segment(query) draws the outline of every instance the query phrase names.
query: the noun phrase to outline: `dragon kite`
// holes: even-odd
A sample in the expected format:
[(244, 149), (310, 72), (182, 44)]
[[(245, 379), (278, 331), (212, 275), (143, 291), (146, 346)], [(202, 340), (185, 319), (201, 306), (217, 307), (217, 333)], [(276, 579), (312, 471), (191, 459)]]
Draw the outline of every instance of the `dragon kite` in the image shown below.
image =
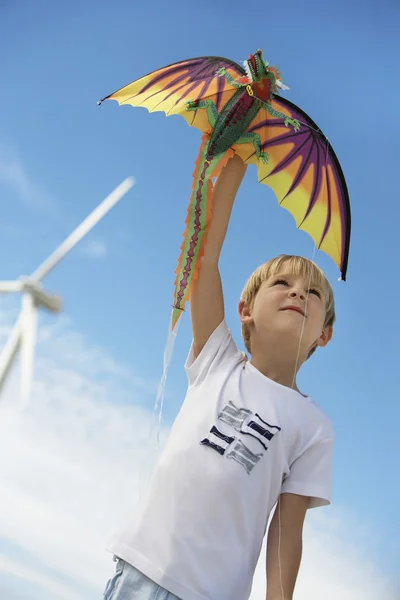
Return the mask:
[(264, 60), (261, 50), (257, 50), (242, 66), (226, 58), (210, 56), (188, 59), (164, 67), (136, 80), (101, 100), (116, 100), (119, 105), (127, 104), (147, 108), (149, 112), (162, 111), (168, 116), (175, 114), (183, 116), (188, 123), (204, 133), (193, 177), (193, 186), (176, 274), (174, 298), (171, 327), (174, 328), (188, 300), (198, 273), (208, 227), (212, 217), (213, 180), (235, 153), (246, 163), (256, 164), (259, 182), (267, 184), (272, 188), (280, 204), (293, 215), (297, 227), (307, 232), (318, 247), (333, 259), (341, 272), (341, 279), (345, 280), (348, 260), (350, 237), (350, 205), (346, 183), (338, 159), (323, 133), (305, 112), (289, 101), (279, 96), (279, 91), (289, 89), (282, 82), (279, 70)]

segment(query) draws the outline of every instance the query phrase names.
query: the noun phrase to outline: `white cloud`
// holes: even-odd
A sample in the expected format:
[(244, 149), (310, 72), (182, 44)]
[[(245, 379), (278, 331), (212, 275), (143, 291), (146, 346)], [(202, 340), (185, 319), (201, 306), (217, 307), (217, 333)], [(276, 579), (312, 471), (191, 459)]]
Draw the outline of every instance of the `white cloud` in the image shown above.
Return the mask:
[[(139, 406), (139, 398), (153, 399), (156, 385), (142, 380), (120, 366), (104, 351), (85, 342), (83, 336), (69, 327), (67, 319), (60, 318), (54, 328), (42, 327), (37, 359), (35, 386), (31, 406), (21, 411), (18, 400), (18, 373), (14, 372), (0, 404), (0, 495), (2, 499), (2, 510), (0, 514), (0, 536), (24, 548), (46, 565), (72, 577), (84, 580), (96, 587), (103, 585), (110, 559), (104, 551), (106, 539), (118, 522), (121, 512), (128, 512), (149, 472), (154, 458), (154, 447), (147, 440), (150, 423), (148, 410)], [(121, 489), (126, 495), (125, 501), (120, 498)], [(1, 330), (4, 340), (4, 326)]]
[(107, 247), (104, 241), (96, 240), (89, 240), (84, 247), (84, 252), (88, 257), (93, 258), (101, 258), (107, 254)]
[[(155, 384), (140, 380), (127, 368), (119, 366), (107, 352), (91, 344), (64, 319), (58, 319), (55, 327), (41, 326), (33, 400), (28, 408), (19, 407), (17, 373), (13, 374), (0, 404), (0, 539), (8, 540), (21, 550), (0, 554), (0, 589), (11, 585), (8, 577), (12, 576), (13, 598), (20, 600), (26, 597), (20, 589), (27, 583), (40, 587), (42, 600), (94, 600), (100, 597), (106, 581), (115, 567), (104, 548), (107, 539), (134, 507), (147, 482), (156, 458), (155, 441), (148, 438)], [(382, 574), (370, 563), (367, 552), (362, 552), (356, 542), (362, 534), (351, 515), (329, 510), (316, 512), (307, 527), (304, 558), (295, 600), (368, 600), (378, 598), (394, 600)], [(264, 559), (262, 555), (255, 579), (252, 600), (265, 599)], [(143, 394), (148, 400), (148, 405), (138, 404)], [(0, 321), (0, 330), (4, 336), (5, 324)], [(168, 434), (163, 429), (162, 440)]]
[(26, 204), (35, 208), (43, 209), (54, 214), (58, 212), (54, 201), (45, 190), (40, 187), (31, 177), (19, 158), (8, 149), (0, 148), (0, 183), (14, 191), (21, 200)]
[[(350, 512), (338, 507), (332, 506), (326, 509), (316, 509), (310, 513), (306, 520), (303, 557), (295, 592), (294, 600), (398, 600), (399, 596), (389, 578), (376, 567), (371, 560), (368, 548), (373, 548), (373, 535), (366, 537), (364, 528)], [(254, 578), (251, 600), (260, 600), (265, 598), (265, 545)]]
[(74, 592), (70, 592), (61, 585), (49, 578), (40, 574), (36, 570), (24, 566), (10, 559), (3, 554), (0, 554), (0, 573), (3, 572), (14, 576), (30, 583), (34, 584), (63, 600), (79, 600), (80, 596)]

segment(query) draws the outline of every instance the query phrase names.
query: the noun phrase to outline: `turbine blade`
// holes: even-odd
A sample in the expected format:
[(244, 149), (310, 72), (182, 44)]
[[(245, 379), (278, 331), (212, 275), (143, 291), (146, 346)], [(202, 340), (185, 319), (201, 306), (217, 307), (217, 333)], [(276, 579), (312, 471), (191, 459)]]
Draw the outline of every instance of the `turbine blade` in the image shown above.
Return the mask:
[(61, 298), (56, 295), (47, 293), (42, 287), (41, 284), (31, 279), (32, 278), (22, 277), (21, 280), (23, 287), (24, 291), (32, 296), (35, 302), (35, 307), (42, 306), (53, 312), (60, 312), (61, 308)]
[(135, 182), (133, 178), (127, 178), (96, 207), (89, 215), (64, 241), (42, 264), (32, 275), (31, 279), (38, 281), (48, 274), (64, 256), (86, 236), (89, 232), (105, 215), (131, 188)]
[(21, 282), (17, 281), (0, 281), (0, 293), (2, 293), (21, 292), (23, 288), (23, 286)]
[(36, 341), (37, 319), (37, 310), (35, 304), (34, 299), (30, 294), (26, 294), (23, 298), (23, 333), (21, 343), (21, 396), (24, 404), (30, 400), (34, 371), (34, 354)]
[(23, 313), (22, 310), (16, 322), (0, 355), (0, 394), (4, 385), (10, 370), (12, 364), (20, 345), (23, 328)]

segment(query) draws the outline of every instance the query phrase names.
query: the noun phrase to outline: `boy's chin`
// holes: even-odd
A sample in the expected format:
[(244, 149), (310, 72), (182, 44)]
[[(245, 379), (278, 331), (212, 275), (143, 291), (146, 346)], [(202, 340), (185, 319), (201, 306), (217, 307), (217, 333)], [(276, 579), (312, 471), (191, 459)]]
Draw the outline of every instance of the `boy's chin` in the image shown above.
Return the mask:
[(261, 337), (262, 337), (265, 344), (271, 343), (290, 346), (296, 345), (296, 348), (300, 343), (305, 344), (310, 336), (305, 329), (301, 320), (299, 318), (299, 323), (275, 323), (274, 326), (263, 332)]
[(276, 331), (287, 332), (297, 332), (306, 329), (307, 322), (301, 313), (293, 311), (287, 311), (287, 313), (284, 313), (278, 316), (272, 323), (271, 329)]

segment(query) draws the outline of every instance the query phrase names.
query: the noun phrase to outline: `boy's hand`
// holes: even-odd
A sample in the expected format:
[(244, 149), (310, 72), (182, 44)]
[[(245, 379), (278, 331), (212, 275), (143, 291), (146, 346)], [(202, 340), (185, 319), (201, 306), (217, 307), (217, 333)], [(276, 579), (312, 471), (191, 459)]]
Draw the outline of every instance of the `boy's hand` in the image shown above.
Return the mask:
[(226, 234), (235, 197), (246, 171), (246, 164), (236, 155), (228, 161), (215, 182), (212, 209), (212, 218), (206, 238), (204, 254), (201, 260), (199, 276), (194, 285), (190, 301), (194, 348), (195, 357), (199, 354), (212, 333), (224, 318), (224, 307), (222, 287), (218, 264), (221, 251)]

